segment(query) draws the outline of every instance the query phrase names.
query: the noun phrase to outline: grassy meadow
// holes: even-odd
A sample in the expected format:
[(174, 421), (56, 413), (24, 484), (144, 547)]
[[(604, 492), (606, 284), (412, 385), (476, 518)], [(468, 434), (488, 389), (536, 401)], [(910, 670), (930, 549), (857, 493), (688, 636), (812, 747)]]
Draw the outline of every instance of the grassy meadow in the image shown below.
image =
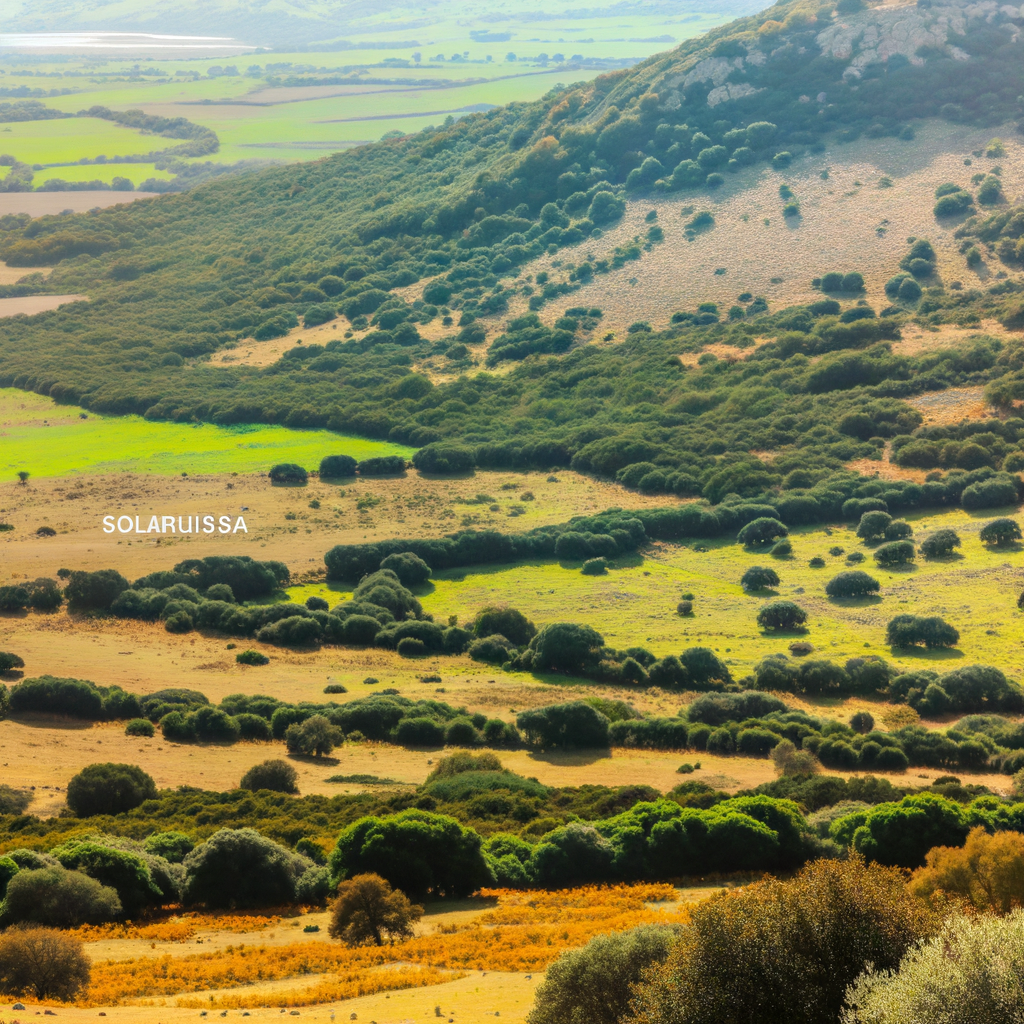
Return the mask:
[(114, 417), (85, 413), (77, 407), (55, 405), (52, 400), (13, 389), (0, 389), (0, 473), (10, 479), (20, 470), (28, 470), (35, 477), (54, 477), (82, 473), (144, 472), (162, 474), (266, 471), (275, 462), (296, 462), (314, 470), (325, 453), (341, 451), (359, 459), (392, 454), (411, 455), (412, 449), (388, 443), (341, 436), (325, 430), (298, 431), (276, 426), (249, 425), (224, 427), (210, 424), (178, 424), (148, 421), (140, 417)]
[[(1024, 583), (1022, 548), (990, 549), (977, 536), (983, 524), (1013, 508), (976, 516), (961, 510), (910, 517), (918, 542), (939, 528), (954, 528), (963, 539), (959, 554), (947, 559), (925, 560), (901, 569), (878, 569), (871, 556), (874, 547), (859, 542), (851, 526), (792, 530), (793, 556), (784, 559), (753, 553), (726, 538), (689, 545), (659, 544), (644, 555), (616, 560), (606, 576), (583, 576), (579, 563), (540, 562), (438, 572), (419, 595), (425, 609), (441, 621), (454, 614), (466, 623), (488, 604), (508, 604), (521, 610), (540, 625), (555, 621), (576, 621), (592, 626), (614, 647), (644, 646), (660, 657), (691, 646), (711, 646), (739, 677), (769, 653), (786, 653), (791, 642), (804, 639), (815, 646), (815, 656), (839, 661), (875, 654), (908, 667), (947, 671), (959, 664), (991, 663), (1015, 678), (1024, 675), (1024, 616), (1015, 605)], [(885, 643), (885, 625), (895, 614), (941, 615), (962, 633), (955, 650), (892, 651)], [(773, 633), (759, 630), (755, 617), (762, 604), (777, 598), (795, 601), (810, 613), (806, 631)], [(849, 568), (862, 568), (882, 583), (880, 597), (861, 600), (831, 600), (823, 588), (834, 575)], [(738, 581), (751, 565), (771, 565), (782, 579), (777, 590), (745, 594)], [(344, 586), (313, 583), (289, 591), (294, 601), (322, 595), (333, 603), (351, 596)], [(683, 593), (694, 594), (694, 614), (680, 617), (674, 610)], [(857, 550), (867, 556), (861, 564), (846, 563), (847, 556)], [(825, 559), (825, 568), (811, 568), (808, 563), (815, 556)], [(842, 547), (844, 554), (830, 555), (833, 547)]]

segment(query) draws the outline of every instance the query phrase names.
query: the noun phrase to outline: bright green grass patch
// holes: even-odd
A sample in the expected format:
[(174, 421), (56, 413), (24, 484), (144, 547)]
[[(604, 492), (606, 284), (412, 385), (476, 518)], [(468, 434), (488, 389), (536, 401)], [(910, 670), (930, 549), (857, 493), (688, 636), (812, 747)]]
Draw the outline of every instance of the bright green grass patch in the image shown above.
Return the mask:
[(145, 135), (116, 123), (96, 118), (76, 118), (39, 121), (14, 122), (7, 125), (12, 131), (0, 134), (2, 150), (27, 164), (72, 163), (84, 157), (92, 159), (103, 154), (107, 157), (137, 155), (167, 148), (176, 142), (159, 136)]
[(340, 435), (324, 430), (292, 430), (277, 426), (216, 426), (208, 424), (189, 425), (147, 421), (138, 416), (110, 417), (89, 413), (84, 420), (78, 407), (57, 405), (49, 399), (14, 389), (0, 389), (0, 476), (9, 480), (20, 470), (28, 470), (35, 477), (61, 476), (72, 473), (109, 473), (130, 471), (162, 474), (266, 471), (277, 462), (294, 462), (314, 471), (325, 454), (348, 454), (358, 459), (391, 454), (411, 456), (413, 449), (393, 444)]
[[(484, 605), (506, 603), (520, 609), (538, 624), (568, 620), (589, 624), (602, 633), (607, 644), (620, 648), (639, 644), (662, 656), (696, 644), (713, 648), (740, 677), (768, 653), (788, 653), (789, 644), (798, 639), (812, 642), (816, 656), (840, 661), (874, 653), (905, 666), (947, 671), (961, 664), (991, 663), (1017, 678), (1024, 676), (1024, 614), (1015, 606), (1024, 578), (1024, 554), (1017, 549), (988, 550), (977, 537), (982, 524), (1013, 509), (975, 517), (961, 510), (912, 518), (917, 542), (939, 527), (954, 527), (962, 537), (961, 558), (932, 562), (920, 558), (915, 568), (881, 571), (851, 529), (809, 529), (793, 533), (794, 558), (776, 561), (766, 554), (752, 554), (733, 542), (708, 542), (706, 552), (668, 544), (644, 559), (623, 559), (604, 576), (582, 576), (577, 565), (534, 563), (488, 567), (482, 571), (437, 573), (430, 594), (421, 597), (425, 609), (439, 621), (454, 613), (466, 624)], [(744, 593), (738, 582), (746, 568), (755, 564), (772, 565), (782, 578), (777, 596), (797, 602), (809, 612), (807, 633), (765, 634), (756, 625), (757, 610), (775, 595)], [(884, 642), (888, 619), (903, 613), (942, 616), (960, 631), (961, 641), (955, 651), (891, 651)], [(848, 567), (844, 556), (828, 555), (833, 545), (867, 554), (861, 567), (881, 582), (881, 598), (874, 601), (830, 601), (823, 591), (828, 580)], [(683, 591), (694, 593), (694, 615), (682, 618), (675, 611)], [(807, 564), (814, 555), (825, 558), (826, 568), (813, 569)]]
[(115, 177), (125, 177), (137, 187), (147, 178), (156, 178), (160, 180), (171, 180), (174, 176), (169, 171), (157, 169), (153, 163), (139, 164), (108, 164), (101, 165), (76, 165), (48, 168), (33, 173), (32, 186), (37, 189), (50, 179), (59, 179), (69, 182), (89, 182), (97, 180), (109, 185)]

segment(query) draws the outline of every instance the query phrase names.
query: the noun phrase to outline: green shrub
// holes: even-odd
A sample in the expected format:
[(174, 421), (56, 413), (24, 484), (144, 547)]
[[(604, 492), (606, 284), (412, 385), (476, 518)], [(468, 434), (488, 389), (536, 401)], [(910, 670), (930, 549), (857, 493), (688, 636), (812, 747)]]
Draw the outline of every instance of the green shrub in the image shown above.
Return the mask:
[(153, 737), (155, 733), (154, 724), (147, 719), (137, 718), (129, 721), (125, 728), (125, 734), (129, 736), (148, 737)]
[(595, 576), (607, 574), (609, 563), (607, 559), (603, 557), (591, 559), (585, 561), (581, 571), (585, 575)]
[(979, 536), (983, 543), (995, 546), (1003, 546), (1022, 538), (1020, 526), (1015, 520), (1007, 518), (1000, 518), (986, 524), (981, 530)]
[(302, 722), (289, 725), (285, 732), (284, 737), (289, 753), (309, 756), (322, 757), (330, 754), (335, 747), (343, 742), (343, 734), (340, 728), (332, 724), (328, 718), (322, 715), (313, 715)]
[(910, 647), (922, 644), (929, 648), (945, 648), (954, 647), (959, 640), (959, 632), (938, 616), (925, 617), (906, 614), (901, 614), (890, 620), (887, 626), (887, 643), (894, 647)]
[(9, 882), (3, 908), (2, 923), (30, 923), (58, 927), (76, 927), (82, 924), (97, 924), (116, 919), (122, 915), (122, 906), (115, 890), (78, 871), (67, 871), (58, 865), (35, 869), (20, 870)]
[(72, 612), (90, 611), (108, 611), (116, 598), (129, 587), (128, 581), (115, 570), (109, 569), (92, 572), (72, 571), (64, 595)]
[(172, 883), (167, 886), (176, 890), (165, 894), (152, 876), (149, 864), (144, 856), (128, 850), (116, 848), (89, 837), (70, 839), (50, 851), (66, 870), (80, 871), (115, 890), (126, 915), (133, 917), (145, 908), (176, 900), (178, 893)]
[(427, 582), (431, 575), (431, 568), (423, 559), (411, 552), (403, 552), (389, 555), (381, 561), (380, 568), (390, 570), (394, 572), (403, 586), (408, 587), (421, 585)]
[(954, 549), (960, 546), (961, 542), (960, 538), (954, 530), (948, 528), (944, 528), (937, 531), (924, 540), (920, 546), (920, 552), (928, 558), (946, 557), (952, 554)]
[(745, 571), (740, 581), (743, 589), (749, 591), (765, 590), (779, 586), (780, 582), (779, 576), (773, 569), (754, 565)]
[(294, 767), (281, 759), (270, 759), (253, 766), (243, 775), (239, 784), (239, 788), (253, 791), (266, 790), (283, 793), (294, 794), (298, 793), (298, 776)]
[(315, 867), (311, 861), (281, 846), (252, 829), (246, 828), (236, 830), (222, 829), (187, 855), (184, 861), (185, 878), (181, 902), (187, 906), (202, 904), (209, 908), (254, 908), (287, 904), (295, 899), (298, 880), (305, 872)]
[(67, 789), (67, 803), (72, 812), (80, 818), (96, 815), (114, 815), (123, 813), (141, 805), (144, 801), (156, 796), (156, 787), (153, 779), (140, 768), (134, 765), (110, 763), (90, 765), (83, 769), (70, 780)]
[(526, 646), (538, 632), (535, 626), (521, 611), (505, 606), (488, 606), (478, 613), (473, 624), (473, 629), (477, 636), (483, 637), (498, 634), (508, 638), (511, 643), (517, 646)]
[(491, 876), (483, 854), (481, 837), (453, 818), (420, 810), (407, 810), (381, 818), (371, 816), (360, 819), (342, 831), (328, 861), (332, 879), (341, 880), (372, 870), (382, 876), (394, 887), (416, 897), (429, 894), (439, 897), (455, 898), (468, 896), (489, 882)]
[(144, 840), (143, 845), (145, 851), (155, 856), (162, 857), (170, 863), (176, 864), (181, 863), (194, 847), (193, 841), (181, 832), (173, 831), (155, 833)]
[(11, 711), (17, 714), (28, 712), (45, 713), (89, 720), (101, 720), (104, 716), (102, 695), (94, 683), (82, 680), (44, 676), (36, 678), (27, 679), (12, 688), (9, 697)]
[(937, 935), (908, 951), (896, 972), (882, 972), (870, 969), (851, 986), (847, 1024), (896, 1024), (929, 1018), (941, 1006), (944, 1024), (968, 1024), (989, 1020), (1011, 1020), (1024, 1014), (1024, 995), (1016, 981), (1024, 967), (1024, 914), (1017, 908), (1006, 918), (950, 915)]
[(0, 651), (0, 674), (23, 668), (25, 664), (21, 657), (13, 653)]
[(828, 596), (834, 598), (857, 598), (877, 594), (880, 588), (880, 583), (861, 570), (853, 570), (840, 573), (826, 584), (825, 591)]
[(319, 476), (322, 480), (339, 479), (354, 476), (356, 472), (357, 460), (350, 456), (344, 455), (324, 456), (319, 465)]
[(760, 609), (757, 616), (758, 625), (763, 629), (770, 630), (793, 630), (803, 625), (807, 619), (806, 611), (793, 602), (784, 600), (769, 602)]
[(874, 558), (880, 567), (895, 566), (914, 562), (916, 553), (913, 543), (909, 541), (903, 540), (889, 542), (882, 545), (874, 552)]
[(306, 485), (308, 479), (308, 472), (302, 467), (293, 463), (281, 463), (272, 467), (268, 475), (274, 484)]
[(529, 742), (542, 748), (603, 748), (608, 746), (609, 737), (608, 730), (608, 718), (581, 700), (524, 711), (518, 715), (516, 725)]
[(768, 543), (778, 538), (788, 536), (788, 529), (779, 520), (769, 517), (759, 517), (744, 525), (740, 530), (736, 539), (745, 546), (752, 547)]
[(408, 658), (423, 657), (428, 651), (427, 645), (420, 639), (408, 636), (399, 640), (396, 648), (399, 655)]

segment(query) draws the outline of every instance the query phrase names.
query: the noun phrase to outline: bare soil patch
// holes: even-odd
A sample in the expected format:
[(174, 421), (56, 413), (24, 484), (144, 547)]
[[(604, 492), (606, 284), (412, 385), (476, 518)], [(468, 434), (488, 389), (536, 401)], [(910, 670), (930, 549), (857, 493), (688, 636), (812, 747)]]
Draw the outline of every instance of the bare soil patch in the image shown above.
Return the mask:
[(25, 213), (33, 217), (59, 214), (67, 210), (77, 213), (85, 212), (95, 208), (103, 208), (158, 197), (159, 193), (143, 192), (119, 192), (102, 190), (97, 191), (41, 192), (18, 192), (0, 193), (0, 215)]
[(52, 273), (52, 268), (35, 268), (9, 267), (4, 263), (0, 261), (0, 285), (8, 285), (17, 283), (28, 275), (40, 274), (45, 277)]
[(938, 392), (930, 392), (907, 400), (908, 404), (912, 405), (922, 413), (925, 425), (947, 425), (956, 424), (966, 420), (988, 419), (996, 417), (997, 413), (984, 399), (984, 386), (953, 388)]
[[(975, 129), (936, 121), (922, 126), (913, 142), (885, 139), (830, 146), (823, 154), (808, 154), (784, 172), (760, 166), (727, 177), (727, 184), (715, 192), (629, 200), (625, 217), (602, 236), (525, 266), (526, 276), (543, 270), (560, 280), (565, 264), (581, 262), (585, 255), (607, 260), (616, 248), (647, 235), (646, 213), (655, 209), (666, 239), (637, 260), (598, 278), (564, 300), (546, 305), (539, 316), (550, 323), (569, 305), (597, 306), (604, 310), (601, 332), (614, 332), (620, 340), (630, 323), (645, 318), (657, 329), (667, 326), (671, 313), (710, 299), (727, 311), (743, 291), (765, 296), (773, 309), (822, 297), (809, 283), (829, 270), (858, 270), (865, 276), (868, 301), (877, 308), (889, 304), (882, 288), (907, 250), (907, 236), (928, 237), (937, 248), (939, 276), (946, 284), (958, 279), (969, 288), (991, 275), (986, 265), (976, 273), (968, 268), (952, 235), (959, 222), (938, 222), (932, 213), (935, 187), (949, 180), (969, 187), (971, 176), (999, 164), (1007, 200), (1017, 203), (1024, 192), (1024, 148), (1010, 125), (1000, 129)], [(715, 226), (688, 242), (683, 227), (691, 215), (679, 211), (692, 206), (695, 213), (707, 209), (715, 216)], [(995, 135), (1006, 139), (1007, 156), (996, 161), (971, 156)], [(801, 205), (801, 216), (783, 218), (779, 187), (788, 183)], [(525, 311), (525, 299), (518, 297), (509, 316)]]
[(70, 295), (37, 295), (14, 298), (0, 298), (0, 319), (20, 315), (33, 315), (57, 308), (66, 304), (82, 301), (88, 301), (88, 297), (84, 295), (74, 294)]

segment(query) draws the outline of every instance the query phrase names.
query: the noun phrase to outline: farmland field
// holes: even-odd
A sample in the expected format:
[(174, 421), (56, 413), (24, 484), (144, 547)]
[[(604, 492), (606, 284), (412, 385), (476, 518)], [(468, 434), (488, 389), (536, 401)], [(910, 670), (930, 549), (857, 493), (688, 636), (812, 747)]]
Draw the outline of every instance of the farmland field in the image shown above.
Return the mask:
[[(38, 88), (38, 76), (47, 76), (45, 105), (71, 114), (99, 105), (118, 111), (135, 108), (163, 117), (184, 117), (214, 130), (221, 141), (214, 162), (309, 160), (378, 139), (384, 132), (410, 133), (472, 110), (539, 98), (557, 84), (589, 80), (601, 72), (628, 65), (704, 31), (755, 5), (742, 2), (723, 7), (694, 4), (672, 11), (642, 4), (628, 10), (577, 10), (576, 2), (566, 5), (562, 24), (511, 3), (500, 14), (509, 27), (495, 26), (493, 9), (442, 4), (410, 30), (379, 15), (346, 21), (343, 45), (318, 49), (314, 40), (330, 44), (337, 22), (312, 30), (311, 42), (293, 52), (247, 19), (230, 27), (250, 52), (197, 59), (194, 52), (173, 60), (157, 46), (142, 56), (146, 68), (139, 69), (139, 54), (56, 52), (19, 49), (13, 37), (0, 56), (8, 96)], [(29, 165), (44, 165), (32, 181), (36, 188), (52, 178), (109, 181), (115, 172), (99, 166), (91, 176), (57, 172), (50, 165), (70, 166), (83, 158), (125, 156), (173, 146), (173, 141), (89, 119), (75, 121), (21, 122), (0, 126), (0, 150)], [(135, 185), (151, 177), (167, 181), (170, 173), (142, 174), (140, 165), (122, 168)], [(85, 6), (68, 17), (82, 29), (92, 28), (94, 14)], [(26, 10), (12, 25), (29, 23), (32, 15)], [(311, 27), (317, 16), (305, 9), (302, 16)]]

